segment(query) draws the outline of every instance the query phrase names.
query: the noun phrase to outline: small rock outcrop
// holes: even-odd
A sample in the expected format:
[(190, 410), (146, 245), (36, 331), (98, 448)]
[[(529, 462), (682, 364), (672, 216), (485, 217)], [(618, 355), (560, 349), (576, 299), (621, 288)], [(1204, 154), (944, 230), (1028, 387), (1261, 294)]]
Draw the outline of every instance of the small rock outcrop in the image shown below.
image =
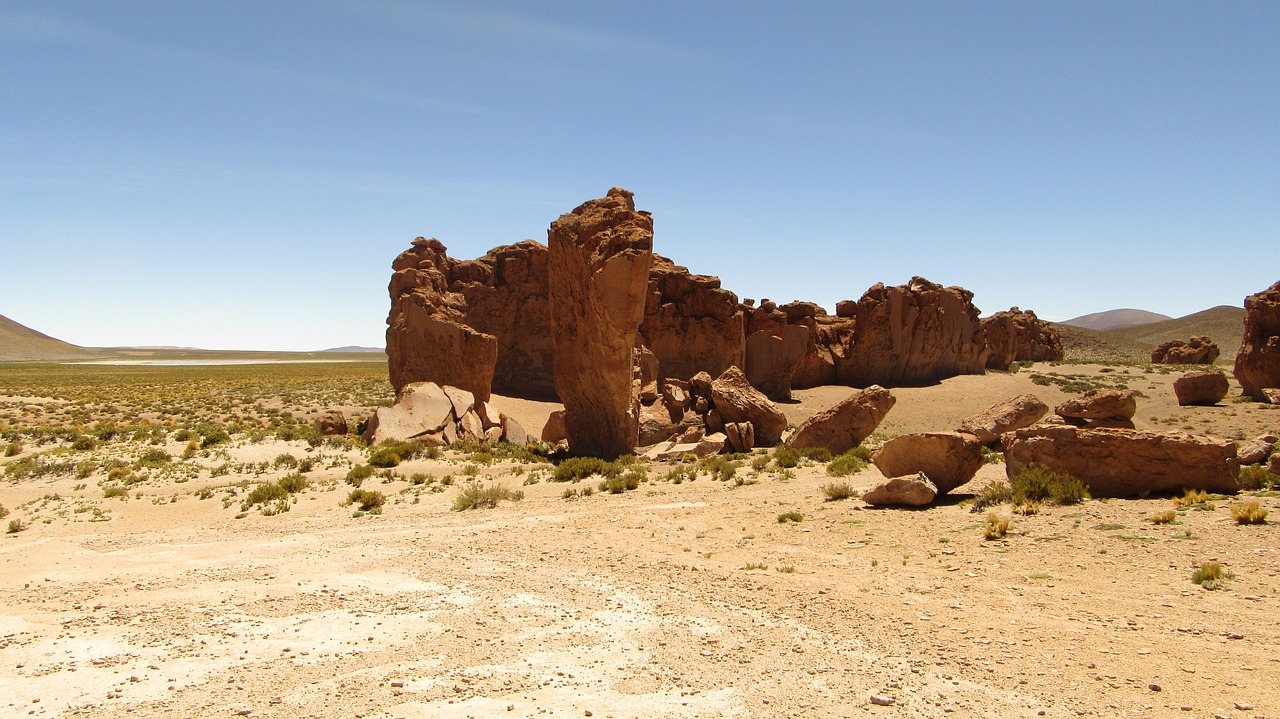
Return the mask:
[(632, 451), (638, 440), (638, 389), (634, 382), (633, 356), (637, 330), (643, 319), (652, 257), (653, 225), (650, 215), (636, 211), (631, 191), (615, 187), (603, 198), (592, 200), (555, 220), (548, 231), (549, 263), (548, 292), (556, 390), (565, 407), (569, 446), (574, 453), (611, 459)]
[(370, 446), (386, 440), (415, 441), (431, 446), (443, 446), (461, 439), (482, 442), (510, 441), (523, 443), (526, 439), (512, 419), (496, 414), (486, 402), (478, 402), (471, 392), (451, 386), (442, 387), (432, 382), (410, 383), (402, 388), (396, 403), (390, 407), (378, 408), (366, 426), (363, 436)]
[(835, 406), (814, 415), (804, 422), (787, 438), (786, 446), (796, 448), (823, 448), (837, 456), (855, 447), (872, 434), (897, 400), (887, 389), (874, 385), (864, 390), (858, 391)]
[(1229, 391), (1229, 383), (1225, 375), (1219, 371), (1193, 371), (1185, 374), (1174, 381), (1173, 388), (1179, 405), (1211, 405), (1216, 404), (1225, 398)]
[(726, 446), (727, 438), (724, 433), (714, 433), (687, 442), (677, 439), (657, 444), (646, 448), (639, 453), (641, 457), (653, 461), (678, 461), (690, 456), (701, 459), (721, 453)]
[(998, 441), (1003, 433), (1031, 426), (1048, 414), (1049, 407), (1033, 394), (1025, 394), (1002, 402), (978, 414), (964, 420), (957, 430), (975, 436), (981, 444), (990, 445)]
[(888, 441), (872, 454), (872, 463), (887, 477), (899, 477), (923, 472), (934, 484), (940, 494), (944, 494), (970, 481), (984, 463), (981, 443), (971, 435), (955, 432), (940, 432), (902, 435)]
[(980, 321), (988, 352), (985, 368), (1003, 371), (1008, 370), (1014, 361), (1056, 361), (1064, 359), (1064, 352), (1060, 334), (1052, 324), (1039, 319), (1032, 310), (1023, 311), (1015, 306), (1008, 311), (998, 312)]
[(896, 477), (874, 486), (862, 495), (862, 500), (869, 505), (878, 506), (928, 506), (938, 494), (938, 489), (925, 473), (920, 472), (912, 476)]
[(722, 288), (718, 277), (691, 274), (688, 269), (656, 254), (649, 273), (647, 297), (640, 332), (644, 345), (656, 356), (659, 379), (675, 378), (684, 379), (703, 371), (717, 377), (730, 366), (745, 366), (744, 318), (735, 294)]
[(1276, 435), (1268, 434), (1254, 439), (1239, 446), (1238, 451), (1238, 457), (1241, 465), (1259, 464), (1266, 462), (1274, 450), (1277, 440)]
[(1233, 492), (1239, 490), (1236, 446), (1233, 441), (1180, 434), (1077, 427), (1059, 425), (1018, 430), (1004, 436), (1006, 468), (1009, 478), (1033, 464), (1071, 475), (1085, 482), (1094, 497), (1129, 497), (1158, 492), (1176, 492), (1191, 488), (1217, 492)]
[(1055, 409), (1055, 413), (1069, 424), (1076, 426), (1094, 426), (1125, 429), (1133, 429), (1132, 418), (1137, 412), (1136, 393), (1130, 390), (1106, 389), (1090, 389), (1060, 405)]
[(787, 418), (763, 393), (751, 386), (741, 369), (731, 366), (711, 383), (710, 390), (714, 410), (724, 422), (749, 422), (754, 428), (754, 443), (760, 446), (772, 446), (778, 443), (787, 425)]
[(1268, 401), (1262, 389), (1280, 387), (1280, 281), (1268, 289), (1245, 298), (1245, 316), (1242, 342), (1236, 357), (1234, 368), (1234, 376), (1241, 385), (1243, 393), (1259, 401)]
[(1208, 336), (1197, 336), (1186, 340), (1169, 340), (1158, 345), (1152, 350), (1151, 359), (1152, 364), (1213, 364), (1218, 358), (1220, 354), (1220, 348)]
[(314, 421), (314, 427), (321, 436), (346, 435), (349, 430), (347, 419), (343, 413), (338, 411), (330, 411), (321, 414), (316, 417)]

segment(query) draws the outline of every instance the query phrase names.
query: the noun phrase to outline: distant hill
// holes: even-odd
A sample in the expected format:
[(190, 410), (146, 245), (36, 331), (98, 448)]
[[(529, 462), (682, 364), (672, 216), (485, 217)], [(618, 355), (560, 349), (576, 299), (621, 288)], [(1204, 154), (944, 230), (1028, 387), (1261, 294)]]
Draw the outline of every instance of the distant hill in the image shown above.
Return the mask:
[(1139, 342), (1153, 347), (1165, 341), (1179, 339), (1185, 340), (1195, 336), (1208, 336), (1217, 344), (1221, 352), (1221, 358), (1234, 358), (1242, 340), (1245, 310), (1241, 307), (1219, 306), (1179, 318), (1110, 330), (1106, 334), (1119, 338)]
[(1133, 326), (1154, 323), (1172, 319), (1170, 316), (1138, 309), (1125, 308), (1089, 314), (1064, 321), (1060, 324), (1100, 331), (1104, 331)]
[(1053, 323), (1061, 336), (1064, 352), (1064, 359), (1071, 361), (1098, 362), (1120, 361), (1137, 362), (1149, 362), (1152, 346), (1111, 333), (1060, 323)]
[(372, 353), (386, 353), (384, 348), (360, 346), (345, 346), (320, 350), (320, 352), (331, 353), (359, 353), (363, 352)]
[(44, 360), (77, 359), (88, 357), (96, 354), (93, 350), (82, 348), (48, 336), (0, 315), (0, 360), (23, 360), (27, 359)]

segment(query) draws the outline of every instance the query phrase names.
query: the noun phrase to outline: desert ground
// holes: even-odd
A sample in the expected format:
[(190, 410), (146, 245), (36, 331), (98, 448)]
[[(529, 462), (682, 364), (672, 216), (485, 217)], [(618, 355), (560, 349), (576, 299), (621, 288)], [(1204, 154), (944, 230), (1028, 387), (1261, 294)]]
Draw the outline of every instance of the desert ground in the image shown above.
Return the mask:
[[(870, 509), (856, 498), (829, 502), (824, 486), (843, 480), (862, 490), (883, 479), (872, 466), (841, 479), (810, 458), (791, 468), (769, 449), (724, 466), (631, 464), (648, 477), (635, 490), (614, 494), (596, 488), (600, 478), (555, 483), (552, 467), (528, 452), (459, 447), (376, 470), (358, 486), (386, 502), (365, 512), (347, 502), (355, 488), (347, 477), (371, 452), (354, 438), (321, 438), (307, 431), (316, 412), (341, 408), (353, 421), (391, 399), (384, 362), (351, 364), (183, 368), (77, 366), (43, 363), (0, 365), (0, 499), (11, 529), (0, 544), (0, 712), (15, 717), (946, 717), (1280, 717), (1280, 492), (1250, 492), (1272, 511), (1269, 524), (1238, 525), (1228, 511), (1235, 497), (1214, 497), (1165, 525), (1147, 519), (1175, 507), (1170, 497), (1090, 501), (1019, 516), (1007, 505), (972, 512), (972, 494), (1005, 475), (997, 456), (972, 482), (926, 510)], [(1090, 386), (1123, 386), (1140, 392), (1137, 426), (1242, 439), (1280, 430), (1280, 407), (1232, 400), (1213, 407), (1178, 407), (1171, 391), (1177, 368), (1041, 363), (1018, 371), (948, 379), (934, 386), (892, 390), (899, 400), (868, 445), (902, 433), (952, 429), (966, 416), (1026, 391), (1053, 405)], [(793, 424), (849, 395), (849, 387), (805, 389), (783, 408)], [(473, 480), (524, 493), (490, 508), (452, 511), (457, 497)], [(535, 433), (556, 405), (495, 396), (493, 404)], [(1219, 560), (1229, 577), (1215, 590), (1191, 582), (1195, 568)], [(253, 504), (254, 489), (298, 476), (287, 496)], [(1003, 540), (982, 537), (988, 511), (1012, 521)]]

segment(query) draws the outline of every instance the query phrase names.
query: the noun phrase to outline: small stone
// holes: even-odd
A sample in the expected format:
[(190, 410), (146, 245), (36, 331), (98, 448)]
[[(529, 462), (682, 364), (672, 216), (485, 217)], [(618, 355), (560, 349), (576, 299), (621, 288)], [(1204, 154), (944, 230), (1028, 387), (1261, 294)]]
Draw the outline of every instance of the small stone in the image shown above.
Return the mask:
[(1154, 692), (1158, 692), (1162, 691), (1162, 687), (1160, 685), (1153, 683), (1148, 684), (1148, 689)]
[(872, 694), (870, 698), (871, 703), (880, 706), (889, 706), (896, 703), (896, 699), (893, 697)]
[(1244, 711), (1249, 711), (1254, 709), (1254, 705), (1237, 702), (1235, 702), (1234, 706), (1237, 710)]

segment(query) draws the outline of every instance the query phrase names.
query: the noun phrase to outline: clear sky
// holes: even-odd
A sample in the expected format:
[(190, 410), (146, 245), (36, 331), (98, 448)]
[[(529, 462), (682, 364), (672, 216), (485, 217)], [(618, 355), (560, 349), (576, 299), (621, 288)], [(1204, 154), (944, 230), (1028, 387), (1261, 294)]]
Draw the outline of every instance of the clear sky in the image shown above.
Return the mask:
[(914, 275), (971, 289), (984, 315), (1018, 304), (1054, 321), (1123, 306), (1177, 315), (1241, 301), (1280, 278), (1280, 2), (701, 2), (275, 1), (5, 0), (0, 6), (0, 314), (74, 344), (299, 350), (383, 343), (391, 260), (417, 236), (436, 236), (460, 259), (527, 238), (544, 241), (551, 220), (614, 185), (626, 186), (655, 218), (655, 249), (745, 297), (815, 301), (829, 308), (880, 281), (900, 285)]

